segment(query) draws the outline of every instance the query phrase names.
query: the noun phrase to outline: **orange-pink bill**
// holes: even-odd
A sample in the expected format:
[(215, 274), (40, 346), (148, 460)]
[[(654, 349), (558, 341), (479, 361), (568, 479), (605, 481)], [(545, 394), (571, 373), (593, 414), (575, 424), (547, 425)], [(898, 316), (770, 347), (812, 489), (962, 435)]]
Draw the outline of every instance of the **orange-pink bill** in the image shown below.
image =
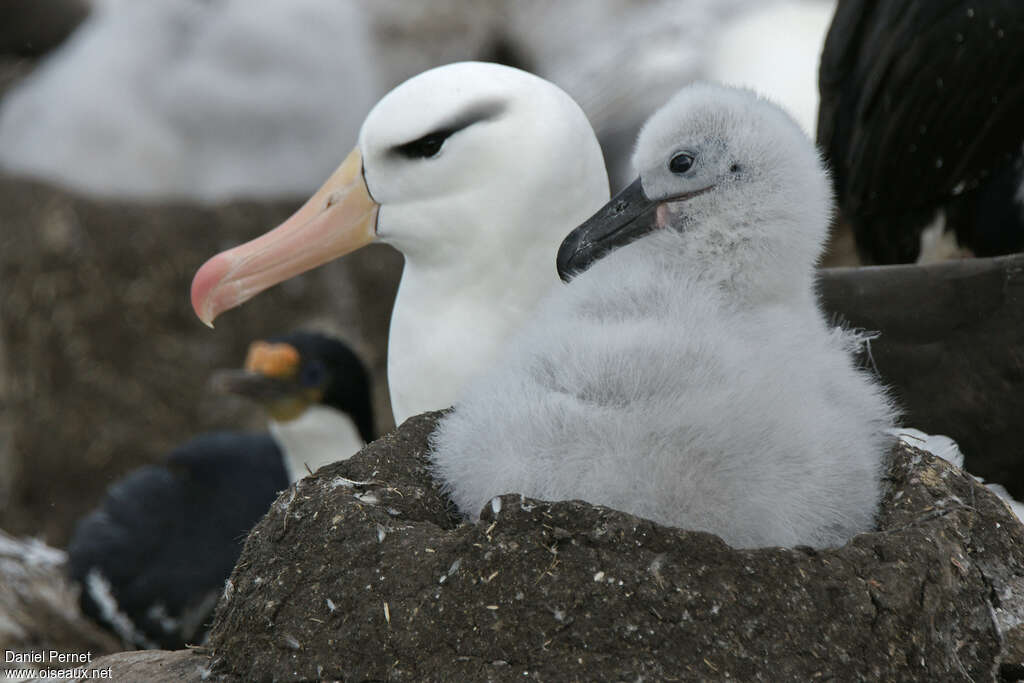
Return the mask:
[(361, 153), (356, 147), (339, 167), (300, 209), (279, 226), (257, 238), (216, 255), (201, 266), (194, 277), (191, 288), (192, 306), (199, 319), (210, 327), (218, 315), (242, 304), (269, 287), (365, 246), (375, 238), (379, 205), (370, 196), (363, 177)]

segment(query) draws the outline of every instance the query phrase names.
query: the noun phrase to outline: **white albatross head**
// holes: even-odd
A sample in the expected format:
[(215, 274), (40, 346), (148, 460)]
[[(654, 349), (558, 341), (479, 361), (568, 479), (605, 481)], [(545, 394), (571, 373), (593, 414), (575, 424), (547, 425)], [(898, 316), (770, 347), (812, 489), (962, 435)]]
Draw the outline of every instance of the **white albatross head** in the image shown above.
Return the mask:
[(580, 273), (608, 253), (641, 239), (668, 260), (700, 277), (767, 298), (796, 289), (807, 290), (827, 235), (832, 208), (831, 193), (823, 164), (810, 139), (785, 111), (748, 90), (709, 84), (695, 84), (685, 88), (649, 119), (639, 136), (633, 162), (641, 176), (566, 238), (559, 251), (558, 268), (563, 280)]
[[(378, 240), (400, 249), (406, 260), (389, 340), (389, 377), (397, 420), (424, 410), (447, 407), (464, 380), (491, 359), (502, 339), (557, 281), (554, 257), (562, 237), (608, 199), (608, 183), (600, 148), (584, 113), (568, 95), (549, 82), (520, 70), (489, 63), (463, 62), (432, 69), (401, 84), (379, 101), (364, 121), (357, 145), (337, 170), (296, 213), (271, 232), (210, 258), (197, 272), (192, 283), (192, 305), (198, 317), (206, 323), (275, 284)], [(413, 374), (436, 373), (409, 390)], [(395, 390), (409, 394), (398, 409)], [(397, 378), (393, 364), (397, 356), (404, 365)]]

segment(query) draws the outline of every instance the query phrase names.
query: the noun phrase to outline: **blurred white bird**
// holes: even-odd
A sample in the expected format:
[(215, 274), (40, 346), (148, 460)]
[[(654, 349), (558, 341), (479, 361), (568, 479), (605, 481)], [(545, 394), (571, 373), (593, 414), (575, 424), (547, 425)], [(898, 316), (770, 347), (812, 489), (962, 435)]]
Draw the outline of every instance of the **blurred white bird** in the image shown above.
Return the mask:
[(149, 0), (103, 0), (64, 45), (5, 96), (0, 107), (0, 169), (45, 178), (80, 191), (109, 196), (186, 197), (212, 201), (238, 196), (289, 196), (310, 191), (335, 166), (338, 154), (352, 138), (380, 90), (369, 47), (367, 23), (359, 5), (346, 2), (255, 0)]
[[(107, 196), (172, 197), (218, 200), (238, 196), (288, 195), (308, 192), (326, 174), (372, 104), (386, 89), (425, 69), (458, 60), (497, 59), (531, 70), (560, 86), (580, 103), (605, 147), (610, 169), (623, 183), (633, 175), (627, 160), (640, 123), (681, 85), (701, 77), (752, 86), (794, 111), (802, 122), (814, 118), (817, 99), (816, 69), (833, 0), (592, 0), (476, 2), (472, 0), (436, 0), (424, 5), (397, 0), (362, 3), (343, 0), (149, 0), (93, 0), (94, 12), (63, 46), (7, 96), (0, 107), (0, 169), (50, 180), (86, 192)], [(577, 40), (565, 40), (566, 27), (571, 27)]]

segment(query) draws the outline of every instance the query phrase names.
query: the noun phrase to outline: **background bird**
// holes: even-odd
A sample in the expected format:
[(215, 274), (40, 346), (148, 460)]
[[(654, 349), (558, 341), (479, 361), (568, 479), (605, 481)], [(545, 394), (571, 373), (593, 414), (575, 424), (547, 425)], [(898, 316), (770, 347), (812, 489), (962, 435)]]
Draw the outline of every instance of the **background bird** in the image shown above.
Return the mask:
[(142, 467), (112, 485), (100, 507), (79, 521), (68, 549), (70, 577), (81, 585), (82, 610), (135, 647), (176, 649), (203, 640), (214, 607), (242, 548), (246, 534), (288, 485), (326, 462), (347, 458), (373, 435), (366, 370), (342, 342), (314, 333), (297, 332), (252, 344), (244, 372), (223, 371), (216, 378), (220, 388), (249, 396), (264, 405), (271, 419), (271, 434), (220, 432), (198, 435), (177, 448), (161, 463)]
[(563, 274), (584, 272), (551, 296), (502, 353), (503, 362), (471, 385), (433, 436), (435, 470), (461, 511), (474, 517), (490, 497), (510, 491), (548, 500), (577, 498), (619, 509), (666, 524), (716, 533), (734, 546), (834, 545), (872, 527), (883, 456), (891, 442), (892, 408), (882, 388), (857, 368), (851, 354), (860, 338), (826, 324), (813, 291), (815, 265), (826, 236), (831, 206), (827, 179), (810, 140), (784, 111), (747, 91), (704, 85), (685, 89), (643, 127), (634, 157), (642, 176), (566, 239), (557, 258)]
[(935, 260), (962, 255), (990, 256), (1019, 251), (1024, 243), (1024, 4), (1015, 0), (840, 0), (822, 52), (819, 80), (818, 142), (829, 160), (843, 220), (851, 225), (861, 258), (868, 263), (898, 263)]

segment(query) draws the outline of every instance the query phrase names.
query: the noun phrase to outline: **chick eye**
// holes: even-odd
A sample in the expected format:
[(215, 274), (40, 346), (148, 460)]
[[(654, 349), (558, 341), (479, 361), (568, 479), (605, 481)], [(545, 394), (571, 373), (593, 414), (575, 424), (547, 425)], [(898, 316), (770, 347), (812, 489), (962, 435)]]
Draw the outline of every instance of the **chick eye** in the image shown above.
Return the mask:
[(322, 362), (316, 360), (308, 363), (303, 366), (300, 375), (300, 384), (307, 387), (318, 386), (323, 383), (326, 373), (326, 368)]
[(692, 166), (694, 162), (694, 155), (687, 153), (680, 153), (673, 157), (670, 161), (668, 166), (670, 171), (677, 174), (681, 174), (687, 172)]
[(444, 130), (431, 133), (412, 141), (398, 146), (394, 148), (397, 153), (411, 159), (424, 158), (431, 158), (438, 154), (448, 137), (455, 131)]

